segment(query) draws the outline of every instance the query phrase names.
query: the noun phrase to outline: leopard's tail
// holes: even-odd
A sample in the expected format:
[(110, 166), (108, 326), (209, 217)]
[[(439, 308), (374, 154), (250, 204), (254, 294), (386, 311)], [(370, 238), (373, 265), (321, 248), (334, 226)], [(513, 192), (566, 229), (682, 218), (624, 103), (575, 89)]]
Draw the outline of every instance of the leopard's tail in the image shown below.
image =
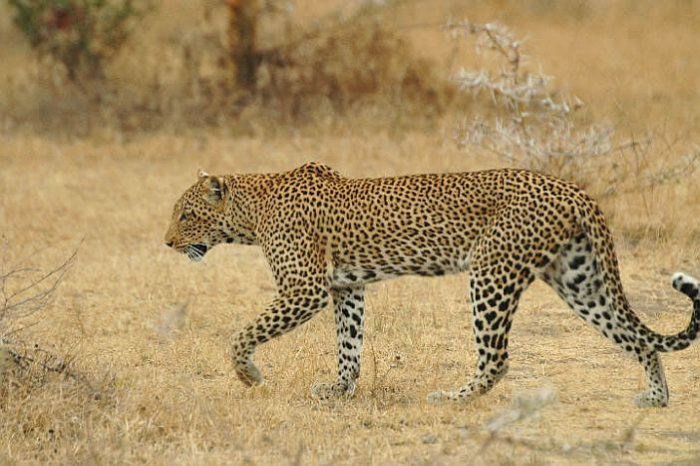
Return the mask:
[(677, 348), (672, 348), (671, 351), (682, 349), (686, 347), (700, 336), (700, 282), (695, 278), (680, 272), (673, 274), (672, 283), (673, 287), (690, 298), (693, 303), (693, 313), (689, 324), (685, 331), (678, 334), (679, 338), (683, 339), (688, 342), (685, 346)]
[(671, 352), (685, 349), (700, 336), (700, 282), (696, 279), (680, 272), (675, 274), (672, 279), (672, 284), (674, 288), (688, 296), (693, 301), (693, 312), (688, 326), (682, 331), (672, 335), (662, 335), (652, 330), (639, 320), (631, 308), (622, 287), (617, 259), (614, 247), (612, 235), (605, 222), (604, 217), (596, 202), (586, 196), (582, 201), (578, 209), (579, 224), (588, 238), (596, 255), (607, 294), (613, 301), (614, 315), (619, 325), (630, 330), (630, 336), (636, 334), (639, 343), (660, 352)]

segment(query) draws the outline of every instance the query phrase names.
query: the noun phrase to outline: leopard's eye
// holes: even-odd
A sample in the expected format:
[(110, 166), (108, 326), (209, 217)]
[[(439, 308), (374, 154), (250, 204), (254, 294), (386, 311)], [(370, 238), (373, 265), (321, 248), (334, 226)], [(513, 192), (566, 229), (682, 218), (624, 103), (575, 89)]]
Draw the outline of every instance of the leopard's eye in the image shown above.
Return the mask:
[(184, 222), (188, 218), (187, 213), (183, 212), (180, 216), (179, 220), (180, 222)]

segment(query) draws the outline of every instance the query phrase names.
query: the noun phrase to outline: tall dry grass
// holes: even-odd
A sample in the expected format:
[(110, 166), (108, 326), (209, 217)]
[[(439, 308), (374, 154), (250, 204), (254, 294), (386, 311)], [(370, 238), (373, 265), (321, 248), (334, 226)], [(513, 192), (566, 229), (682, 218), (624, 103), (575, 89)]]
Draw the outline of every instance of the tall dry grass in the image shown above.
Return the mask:
[[(234, 377), (226, 353), (232, 334), (260, 311), (275, 293), (263, 256), (257, 248), (221, 246), (194, 266), (161, 245), (173, 203), (202, 167), (213, 173), (283, 171), (310, 160), (324, 161), (348, 176), (383, 176), (420, 172), (461, 171), (502, 166), (506, 163), (479, 147), (464, 151), (451, 142), (451, 126), (465, 114), (493, 111), (487, 99), (468, 98), (419, 125), (375, 102), (338, 114), (318, 107), (305, 124), (276, 120), (254, 105), (233, 119), (216, 116), (194, 128), (187, 122), (198, 117), (184, 69), (183, 43), (198, 44), (205, 3), (169, 0), (143, 24), (143, 35), (114, 64), (111, 73), (128, 92), (121, 102), (84, 103), (93, 98), (66, 89), (58, 77), (46, 74), (1, 14), (0, 116), (3, 143), (0, 147), (0, 232), (10, 246), (6, 262), (46, 270), (62, 262), (82, 239), (77, 259), (49, 305), (24, 323), (23, 340), (67, 360), (90, 386), (54, 371), (37, 385), (16, 372), (3, 388), (0, 404), (0, 462), (12, 464), (405, 464), (554, 464), (699, 462), (700, 351), (698, 347), (663, 357), (672, 396), (669, 409), (635, 411), (631, 398), (645, 386), (641, 368), (576, 318), (550, 290), (538, 283), (525, 295), (513, 330), (511, 372), (492, 393), (468, 405), (431, 406), (424, 401), (429, 390), (460, 386), (471, 373), (474, 359), (465, 276), (430, 279), (408, 278), (369, 287), (365, 361), (355, 400), (323, 404), (310, 399), (309, 386), (335, 375), (335, 337), (331, 313), (325, 312), (295, 332), (261, 347), (255, 360), (269, 381), (262, 388), (244, 389)], [(588, 105), (582, 121), (608, 121), (624, 134), (657, 130), (656, 144), (638, 163), (670, 164), (693, 143), (698, 124), (697, 78), (700, 65), (694, 46), (698, 39), (696, 2), (557, 2), (530, 0), (523, 2), (405, 2), (390, 19), (414, 52), (430, 60), (445, 79), (460, 66), (477, 67), (483, 63), (468, 44), (451, 43), (440, 28), (450, 14), (480, 22), (498, 20), (528, 36), (527, 48), (561, 88), (577, 95)], [(602, 201), (615, 232), (624, 282), (634, 308), (652, 328), (669, 334), (687, 325), (690, 305), (667, 283), (676, 269), (700, 276), (699, 213), (700, 190), (693, 178), (607, 197)], [(297, 3), (297, 21), (309, 22), (337, 6), (311, 0)], [(202, 59), (200, 71), (205, 77), (214, 65)], [(134, 101), (157, 105), (156, 109), (132, 107)]]

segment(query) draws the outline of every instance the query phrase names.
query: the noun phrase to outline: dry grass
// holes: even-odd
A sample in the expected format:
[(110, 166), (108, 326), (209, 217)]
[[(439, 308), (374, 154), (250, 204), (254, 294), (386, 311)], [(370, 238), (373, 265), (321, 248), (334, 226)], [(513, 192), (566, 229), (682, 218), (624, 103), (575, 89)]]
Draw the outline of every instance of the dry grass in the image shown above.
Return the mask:
[[(492, 394), (467, 406), (428, 406), (423, 398), (430, 390), (460, 385), (472, 370), (473, 358), (464, 276), (425, 280), (408, 278), (371, 287), (368, 298), (368, 338), (361, 387), (354, 401), (324, 404), (310, 400), (308, 389), (314, 381), (332, 378), (335, 371), (333, 318), (328, 311), (297, 331), (262, 347), (255, 358), (268, 379), (267, 386), (247, 391), (232, 375), (226, 352), (232, 333), (261, 309), (274, 293), (264, 260), (257, 248), (220, 247), (199, 267), (161, 246), (172, 200), (193, 181), (198, 165), (216, 172), (244, 168), (251, 171), (284, 170), (311, 158), (326, 161), (352, 176), (485, 167), (489, 162), (469, 159), (449, 145), (441, 148), (435, 137), (412, 135), (399, 142), (377, 136), (315, 139), (235, 140), (215, 135), (180, 137), (154, 135), (123, 145), (78, 142), (56, 145), (41, 138), (6, 137), (0, 179), (4, 232), (18, 254), (50, 244), (46, 262), (72, 248), (77, 238), (85, 237), (78, 259), (53, 305), (32, 330), (33, 338), (73, 351), (78, 366), (100, 382), (107, 371), (113, 378), (102, 399), (94, 400), (57, 382), (29, 397), (10, 391), (4, 401), (0, 444), (6, 459), (43, 462), (198, 464), (253, 462), (358, 463), (558, 462), (677, 460), (697, 456), (698, 397), (700, 361), (698, 347), (665, 358), (673, 399), (669, 409), (646, 411), (631, 442), (624, 440), (639, 411), (632, 409), (632, 397), (643, 385), (641, 369), (574, 316), (551, 291), (537, 285), (526, 296), (514, 328), (512, 372)], [(657, 329), (668, 332), (686, 325), (689, 304), (668, 286), (670, 272), (678, 268), (698, 273), (699, 251), (688, 246), (673, 248), (650, 239), (635, 247), (623, 239), (619, 242), (625, 282), (638, 312)], [(554, 386), (560, 400), (537, 417), (505, 428), (475, 459), (474, 455), (490, 435), (483, 425), (508, 406), (513, 393), (546, 385)], [(687, 210), (674, 209), (667, 215), (686, 216)]]
[[(350, 177), (489, 168), (503, 163), (485, 153), (460, 151), (448, 139), (450, 115), (434, 123), (446, 133), (398, 128), (386, 114), (369, 111), (297, 131), (289, 127), (269, 132), (263, 119), (248, 122), (256, 130), (243, 137), (229, 127), (130, 134), (114, 126), (94, 127), (85, 138), (66, 137), (32, 130), (31, 125), (4, 127), (0, 159), (0, 232), (11, 246), (9, 261), (28, 258), (30, 265), (46, 269), (62, 261), (82, 241), (79, 254), (50, 306), (35, 318), (25, 336), (74, 359), (74, 369), (89, 377), (95, 392), (57, 376), (38, 387), (5, 384), (0, 403), (0, 463), (124, 464), (429, 464), (696, 463), (700, 461), (700, 346), (664, 357), (672, 403), (667, 409), (636, 410), (631, 399), (644, 385), (642, 368), (581, 322), (547, 287), (536, 283), (524, 297), (513, 331), (511, 372), (492, 393), (468, 405), (427, 405), (425, 395), (433, 389), (459, 387), (472, 371), (474, 362), (465, 276), (430, 279), (406, 278), (368, 288), (367, 338), (362, 375), (355, 400), (323, 404), (309, 399), (310, 384), (335, 375), (335, 335), (331, 313), (327, 311), (298, 330), (260, 348), (255, 360), (268, 379), (264, 387), (247, 390), (235, 379), (226, 355), (231, 336), (275, 295), (270, 275), (258, 248), (221, 246), (196, 266), (161, 245), (173, 201), (194, 181), (197, 167), (214, 173), (286, 170), (309, 160), (325, 161)], [(530, 49), (561, 84), (588, 102), (593, 117), (636, 131), (665, 125), (687, 145), (700, 125), (697, 94), (700, 61), (695, 49), (700, 33), (688, 17), (699, 13), (697, 2), (673, 2), (639, 11), (635, 2), (571, 2), (550, 12), (553, 2), (533, 1), (457, 6), (448, 3), (419, 17), (421, 3), (406, 7), (405, 20), (443, 21), (450, 10), (478, 21), (498, 19), (530, 35)], [(636, 311), (653, 328), (669, 334), (687, 325), (689, 302), (669, 287), (670, 274), (679, 269), (700, 276), (700, 187), (690, 179), (664, 188), (611, 197), (603, 202), (615, 230), (625, 286)], [(2, 18), (0, 40), (10, 55), (0, 71), (5, 76), (37, 72)], [(410, 29), (409, 38), (437, 56), (450, 55), (441, 33)], [(25, 83), (26, 108), (38, 108), (43, 88), (31, 79)], [(169, 21), (152, 19), (153, 38), (183, 24), (176, 14)], [(0, 91), (2, 108), (15, 113), (19, 96)], [(544, 407), (532, 402), (550, 386), (557, 400)], [(307, 2), (298, 15), (312, 15), (322, 2)], [(513, 407), (515, 393), (539, 389), (534, 398), (523, 395)], [(651, 154), (656, 162), (666, 157), (661, 149)], [(143, 50), (145, 63), (153, 56)]]

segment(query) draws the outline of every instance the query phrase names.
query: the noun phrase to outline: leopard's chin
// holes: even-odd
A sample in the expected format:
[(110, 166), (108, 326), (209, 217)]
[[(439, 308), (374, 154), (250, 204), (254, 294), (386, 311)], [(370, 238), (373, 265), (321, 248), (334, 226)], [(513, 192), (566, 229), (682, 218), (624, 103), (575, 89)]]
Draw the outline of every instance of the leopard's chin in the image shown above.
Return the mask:
[(189, 259), (194, 262), (198, 262), (202, 261), (202, 260), (209, 249), (208, 245), (202, 244), (192, 244), (186, 247), (186, 253)]

